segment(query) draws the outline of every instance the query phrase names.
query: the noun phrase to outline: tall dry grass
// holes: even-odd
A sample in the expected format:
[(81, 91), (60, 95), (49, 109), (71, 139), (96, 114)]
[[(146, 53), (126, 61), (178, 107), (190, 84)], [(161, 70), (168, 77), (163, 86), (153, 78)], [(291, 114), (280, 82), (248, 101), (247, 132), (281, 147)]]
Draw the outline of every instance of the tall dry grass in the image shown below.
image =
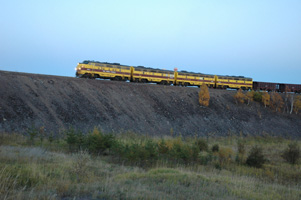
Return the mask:
[[(116, 159), (114, 154), (99, 155), (91, 154), (85, 150), (69, 153), (68, 144), (62, 140), (50, 142), (46, 140), (40, 142), (36, 141), (34, 147), (27, 142), (27, 137), (22, 138), (12, 135), (1, 134), (2, 141), (0, 145), (0, 199), (300, 199), (301, 193), (301, 170), (300, 163), (293, 165), (286, 163), (281, 156), (281, 153), (291, 141), (277, 138), (268, 139), (259, 137), (241, 138), (234, 136), (223, 138), (206, 138), (208, 145), (207, 151), (201, 151), (198, 156), (198, 163), (175, 162), (168, 159), (159, 159), (150, 166), (146, 167), (122, 160)], [(238, 139), (244, 139), (246, 156), (253, 145), (261, 145), (268, 162), (261, 168), (251, 168), (235, 160), (238, 150)], [(118, 141), (124, 144), (138, 144), (144, 146), (150, 139), (154, 143), (165, 142), (167, 148), (172, 149), (174, 145), (185, 148), (193, 143), (195, 138), (177, 138), (170, 137), (158, 138), (139, 136), (135, 137), (135, 134), (117, 136)], [(219, 151), (211, 152), (211, 146), (219, 144)]]

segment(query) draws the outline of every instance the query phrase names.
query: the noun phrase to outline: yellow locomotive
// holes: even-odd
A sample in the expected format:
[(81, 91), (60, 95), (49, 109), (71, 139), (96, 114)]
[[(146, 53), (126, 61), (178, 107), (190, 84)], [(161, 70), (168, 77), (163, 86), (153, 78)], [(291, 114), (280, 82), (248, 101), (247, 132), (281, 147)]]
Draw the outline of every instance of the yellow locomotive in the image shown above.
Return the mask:
[(227, 76), (213, 75), (198, 73), (184, 71), (170, 70), (166, 70), (143, 67), (144, 66), (132, 67), (134, 66), (121, 65), (118, 63), (112, 63), (92, 61), (85, 61), (78, 64), (76, 68), (76, 76), (82, 78), (99, 78), (115, 80), (122, 81), (127, 81), (147, 83), (154, 83), (166, 85), (192, 86), (196, 86), (200, 87), (204, 83), (211, 88), (221, 88), (223, 89), (230, 88), (239, 89), (237, 88), (248, 89), (252, 89), (253, 81), (251, 78), (247, 78), (240, 76)]
[(76, 76), (82, 78), (92, 78), (90, 79), (97, 78), (101, 78), (115, 80), (130, 80), (132, 76), (133, 67), (129, 66), (121, 65), (118, 63), (97, 62), (92, 61), (85, 61), (83, 62), (78, 64), (76, 68)]

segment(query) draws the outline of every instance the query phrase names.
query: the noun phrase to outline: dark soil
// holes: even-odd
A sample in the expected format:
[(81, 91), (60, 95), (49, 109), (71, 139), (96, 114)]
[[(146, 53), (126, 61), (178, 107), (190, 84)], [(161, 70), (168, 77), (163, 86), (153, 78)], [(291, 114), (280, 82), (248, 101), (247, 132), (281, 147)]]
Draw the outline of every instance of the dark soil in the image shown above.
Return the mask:
[(201, 107), (198, 102), (198, 96), (199, 88), (192, 88), (123, 82), (118, 82), (103, 80), (91, 80), (65, 77), (0, 71), (0, 131), (11, 132), (26, 132), (29, 127), (45, 127), (47, 133), (55, 133), (71, 127), (85, 131), (90, 130), (96, 126), (107, 132), (113, 132), (118, 133), (128, 131), (144, 134), (157, 135), (170, 135), (172, 131), (174, 135), (212, 135), (245, 134), (259, 135), (263, 134), (278, 135), (290, 137), (301, 137), (301, 115), (281, 113), (277, 113), (268, 108), (264, 108), (261, 103), (253, 102), (249, 105), (236, 105), (233, 98), (236, 91), (210, 89), (210, 107)]

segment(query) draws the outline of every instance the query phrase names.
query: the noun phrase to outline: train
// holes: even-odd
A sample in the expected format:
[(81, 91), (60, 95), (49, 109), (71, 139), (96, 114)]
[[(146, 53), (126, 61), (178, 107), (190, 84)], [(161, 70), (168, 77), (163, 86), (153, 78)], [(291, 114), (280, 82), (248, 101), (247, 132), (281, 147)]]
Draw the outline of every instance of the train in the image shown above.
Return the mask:
[(293, 84), (258, 82), (254, 82), (252, 78), (241, 76), (236, 76), (214, 75), (183, 71), (178, 71), (175, 67), (175, 70), (168, 70), (152, 68), (141, 66), (134, 66), (122, 65), (118, 63), (112, 63), (95, 61), (85, 60), (77, 65), (75, 69), (76, 71), (76, 77), (93, 79), (98, 78), (120, 81), (126, 81), (146, 83), (155, 83), (164, 85), (187, 86), (197, 86), (199, 87), (204, 83), (210, 88), (228, 89), (228, 88), (232, 89), (255, 90), (275, 91), (282, 92), (287, 91), (299, 93), (301, 92), (301, 85)]

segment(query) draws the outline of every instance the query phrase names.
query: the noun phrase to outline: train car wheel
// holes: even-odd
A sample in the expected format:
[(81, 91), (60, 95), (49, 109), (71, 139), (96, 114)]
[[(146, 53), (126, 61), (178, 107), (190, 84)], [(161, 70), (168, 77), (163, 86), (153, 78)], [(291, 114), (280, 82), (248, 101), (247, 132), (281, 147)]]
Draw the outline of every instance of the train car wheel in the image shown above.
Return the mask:
[(119, 81), (123, 80), (122, 79), (122, 77), (118, 76), (114, 77), (114, 80)]
[(167, 81), (164, 81), (164, 80), (160, 82), (160, 84), (165, 85), (167, 85)]

